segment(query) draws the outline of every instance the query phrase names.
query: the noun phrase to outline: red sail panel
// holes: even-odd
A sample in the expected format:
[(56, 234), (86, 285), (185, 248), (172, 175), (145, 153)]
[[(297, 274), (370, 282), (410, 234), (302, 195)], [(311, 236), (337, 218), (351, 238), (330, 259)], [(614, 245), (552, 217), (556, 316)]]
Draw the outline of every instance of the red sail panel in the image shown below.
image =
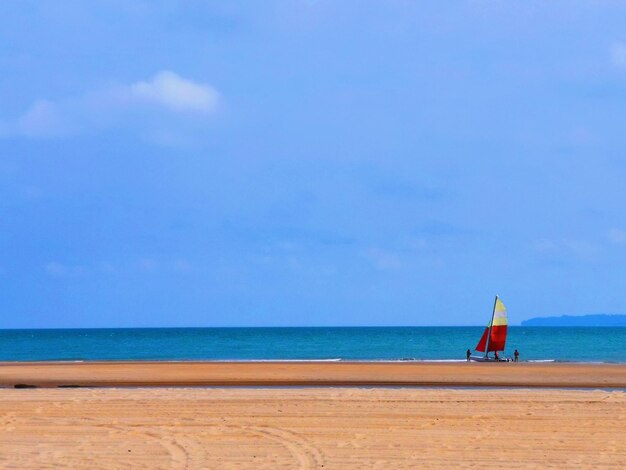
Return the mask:
[[(491, 332), (491, 336), (488, 348), (488, 352), (495, 351), (503, 351), (505, 348), (506, 339), (507, 335), (507, 325), (493, 325)], [(483, 349), (478, 351), (484, 351), (484, 344)], [(481, 337), (481, 343), (483, 340)], [(485, 338), (487, 336), (483, 335)]]
[[(487, 327), (484, 332), (478, 344), (475, 349), (480, 352), (484, 352), (486, 347), (486, 343), (489, 330), (489, 327)], [(490, 351), (492, 350), (490, 347)]]

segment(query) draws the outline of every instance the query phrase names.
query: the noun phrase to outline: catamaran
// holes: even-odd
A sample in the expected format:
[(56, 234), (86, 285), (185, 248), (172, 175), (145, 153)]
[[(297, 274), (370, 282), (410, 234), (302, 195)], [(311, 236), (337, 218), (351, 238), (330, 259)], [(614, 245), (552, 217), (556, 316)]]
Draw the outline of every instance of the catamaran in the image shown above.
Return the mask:
[[(478, 354), (470, 356), (470, 360), (481, 362), (488, 362), (505, 361), (506, 359), (498, 357), (498, 351), (503, 352), (505, 347), (508, 323), (507, 319), (506, 308), (497, 295), (495, 298), (491, 321), (489, 322), (477, 346), (474, 351), (485, 353), (481, 355)], [(489, 357), (488, 352), (494, 352), (494, 357)]]

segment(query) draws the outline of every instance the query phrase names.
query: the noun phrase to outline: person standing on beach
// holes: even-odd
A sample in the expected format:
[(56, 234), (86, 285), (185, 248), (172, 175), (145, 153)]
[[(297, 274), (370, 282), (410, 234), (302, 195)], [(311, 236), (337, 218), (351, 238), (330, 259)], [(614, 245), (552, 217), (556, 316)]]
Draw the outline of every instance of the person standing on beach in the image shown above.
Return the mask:
[(471, 352), (469, 348), (466, 352), (466, 356), (467, 362), (471, 362), (470, 361)]
[(514, 362), (518, 362), (519, 360), (519, 351), (516, 349), (515, 348), (514, 355)]

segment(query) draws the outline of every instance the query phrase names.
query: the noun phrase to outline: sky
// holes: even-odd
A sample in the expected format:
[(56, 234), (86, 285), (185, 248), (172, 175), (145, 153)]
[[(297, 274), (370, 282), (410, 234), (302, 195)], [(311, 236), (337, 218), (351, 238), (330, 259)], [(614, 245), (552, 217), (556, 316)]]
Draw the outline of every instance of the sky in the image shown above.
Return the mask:
[(381, 2), (365, 0), (249, 1), (8, 0), (0, 4), (0, 328), (218, 326), (484, 325), (489, 319), (495, 293), (507, 304), (511, 325), (534, 316), (626, 312), (626, 2), (606, 0)]

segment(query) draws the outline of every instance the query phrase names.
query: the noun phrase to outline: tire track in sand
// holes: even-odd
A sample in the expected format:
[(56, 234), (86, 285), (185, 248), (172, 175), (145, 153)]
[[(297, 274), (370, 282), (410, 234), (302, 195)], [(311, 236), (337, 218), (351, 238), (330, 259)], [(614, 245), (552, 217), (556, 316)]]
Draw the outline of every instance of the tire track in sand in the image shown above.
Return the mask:
[(281, 428), (265, 426), (243, 426), (242, 428), (256, 433), (257, 434), (279, 443), (288, 449), (299, 465), (299, 469), (308, 469), (324, 467), (324, 457), (321, 451), (302, 436), (295, 432)]
[(176, 438), (174, 432), (164, 432), (152, 429), (142, 429), (137, 426), (127, 425), (119, 425), (101, 424), (97, 427), (112, 429), (123, 434), (134, 433), (143, 436), (149, 440), (153, 440), (166, 450), (172, 460), (173, 468), (177, 468), (185, 469), (189, 468), (190, 458), (189, 452)]
[[(228, 424), (222, 424), (213, 426), (209, 426), (213, 432), (234, 431), (252, 434), (275, 442), (287, 449), (300, 469), (304, 470), (324, 467), (325, 461), (323, 454), (319, 449), (298, 433), (282, 428), (267, 426), (251, 426)], [(180, 468), (185, 469), (194, 467), (194, 463), (202, 462), (206, 457), (206, 452), (201, 442), (197, 439), (193, 439), (187, 436), (184, 429), (168, 429), (158, 430), (154, 429), (144, 430), (132, 425), (128, 426), (116, 425), (102, 425), (99, 427), (108, 427), (122, 433), (135, 432), (155, 441), (165, 449), (171, 457), (174, 468)]]

